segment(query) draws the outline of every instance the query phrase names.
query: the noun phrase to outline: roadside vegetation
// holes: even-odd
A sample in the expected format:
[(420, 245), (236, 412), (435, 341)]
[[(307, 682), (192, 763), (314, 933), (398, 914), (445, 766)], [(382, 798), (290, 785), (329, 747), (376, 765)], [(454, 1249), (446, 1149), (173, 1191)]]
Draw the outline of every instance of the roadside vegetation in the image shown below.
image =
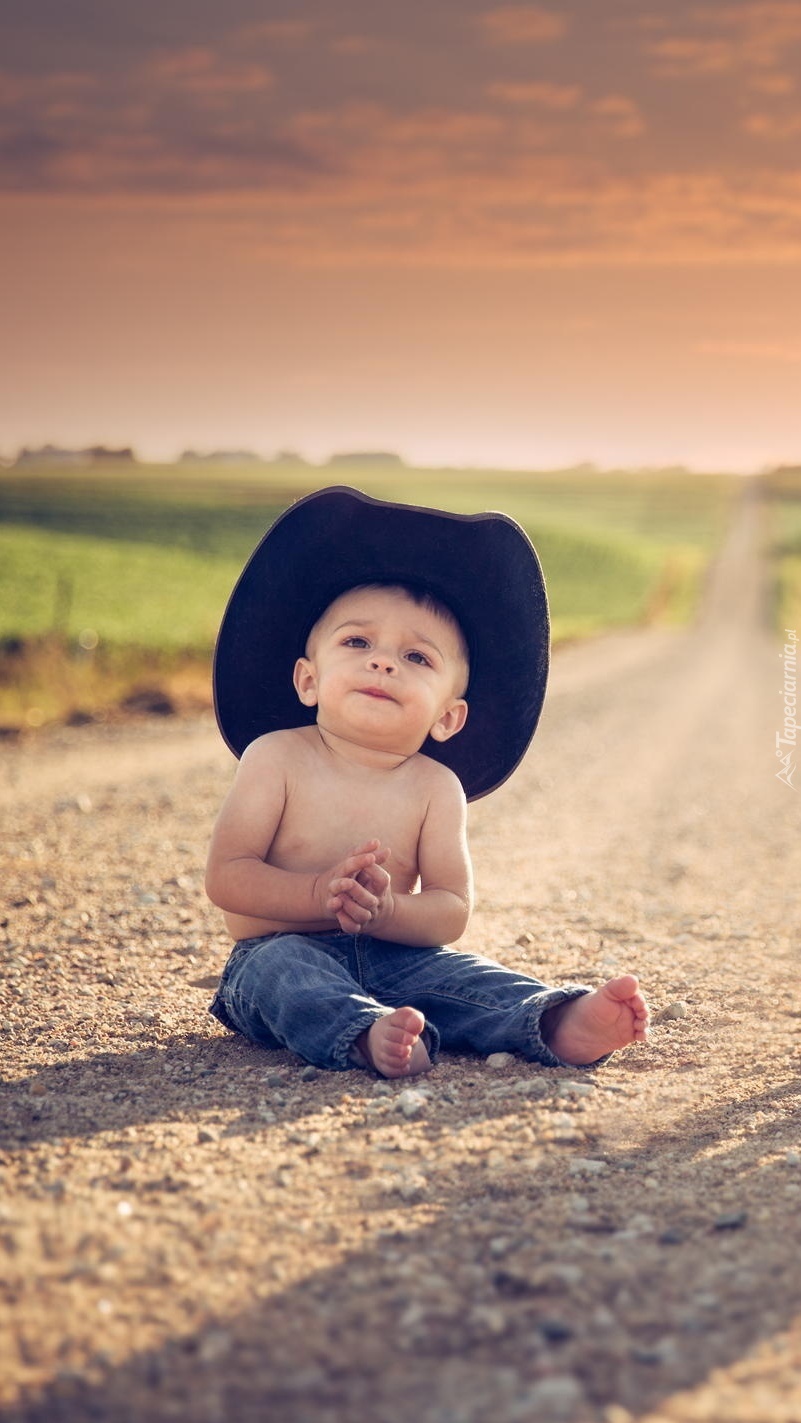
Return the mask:
[(801, 467), (783, 467), (766, 476), (766, 491), (768, 507), (768, 527), (772, 566), (774, 570), (775, 615), (776, 626), (780, 633), (787, 629), (801, 631)]

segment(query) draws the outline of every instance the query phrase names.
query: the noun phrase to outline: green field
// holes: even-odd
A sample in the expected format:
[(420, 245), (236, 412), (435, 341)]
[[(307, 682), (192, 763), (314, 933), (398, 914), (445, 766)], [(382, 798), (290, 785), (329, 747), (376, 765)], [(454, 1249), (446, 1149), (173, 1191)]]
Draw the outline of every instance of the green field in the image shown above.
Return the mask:
[(775, 570), (776, 624), (779, 630), (788, 629), (801, 630), (801, 468), (793, 467), (776, 470), (766, 478), (765, 487), (768, 506), (768, 521), (773, 566)]
[(386, 466), (321, 469), (289, 462), (285, 465), (96, 467), (60, 469), (33, 466), (0, 474), (0, 636), (5, 642), (0, 671), (0, 720), (46, 721), (76, 706), (92, 710), (141, 680), (191, 683), (202, 701), (209, 657), (226, 600), (244, 561), (274, 518), (293, 498), (330, 483), (349, 483), (377, 496), (471, 512), (497, 507), (517, 518), (529, 531), (543, 564), (551, 602), (555, 641), (637, 622), (687, 619), (694, 605), (701, 571), (722, 533), (737, 481), (725, 476), (693, 476), (680, 471), (600, 473), (586, 470), (539, 474), (481, 471), (438, 471)]

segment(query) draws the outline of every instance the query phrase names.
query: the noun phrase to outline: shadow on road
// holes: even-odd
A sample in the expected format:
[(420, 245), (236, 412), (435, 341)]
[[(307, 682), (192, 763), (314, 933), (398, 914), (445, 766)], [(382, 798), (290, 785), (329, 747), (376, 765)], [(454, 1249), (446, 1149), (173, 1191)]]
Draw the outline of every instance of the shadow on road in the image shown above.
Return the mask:
[[(795, 1267), (801, 1242), (801, 1223), (787, 1161), (801, 1081), (790, 1079), (781, 1089), (686, 1112), (669, 1130), (646, 1135), (639, 1150), (596, 1150), (607, 1168), (589, 1181), (569, 1175), (574, 1149), (543, 1156), (541, 1171), (514, 1165), (501, 1175), (483, 1158), (462, 1163), (456, 1178), (438, 1178), (434, 1146), (426, 1175), (424, 1218), (399, 1202), (390, 1212), (381, 1181), (366, 1179), (355, 1185), (352, 1209), (371, 1226), (372, 1246), (346, 1255), (333, 1267), (314, 1267), (312, 1242), (303, 1278), (231, 1313), (209, 1318), (202, 1329), (104, 1369), (93, 1379), (63, 1379), (3, 1416), (7, 1423), (73, 1423), (94, 1418), (120, 1423), (281, 1419), (281, 1423), (394, 1423), (401, 1412), (427, 1423), (521, 1423), (530, 1419), (599, 1419), (612, 1401), (638, 1419), (680, 1390), (701, 1388), (715, 1369), (728, 1367), (764, 1345), (770, 1350), (801, 1309), (801, 1283)], [(254, 1064), (264, 1076), (264, 1053), (225, 1039), (200, 1038), (38, 1073), (35, 1082), (75, 1094), (74, 1136), (92, 1136), (102, 1104), (104, 1130), (188, 1118), (187, 1081), (208, 1093), (208, 1106), (231, 1106), (226, 1080), (240, 1096), (254, 1097)], [(292, 1121), (364, 1083), (364, 1076), (350, 1073), (301, 1083), (303, 1102), (287, 1103), (280, 1120)], [(510, 1138), (522, 1121), (520, 1101), (478, 1096), (469, 1113), (509, 1119)], [(624, 1176), (642, 1181), (640, 1211), (627, 1213), (618, 1184)], [(25, 1141), (50, 1139), (45, 1108), (37, 1118), (16, 1124)], [(158, 1071), (164, 1075), (158, 1095), (136, 1091)], [(439, 1069), (437, 1091), (447, 1090), (454, 1064)], [(787, 1202), (768, 1216), (762, 1209), (763, 1198)], [(244, 1118), (232, 1132), (266, 1131)], [(737, 1208), (720, 1212), (720, 1200), (730, 1201), (734, 1183)], [(110, 1082), (124, 1083), (109, 1101)], [(280, 1223), (265, 1217), (265, 1233)]]

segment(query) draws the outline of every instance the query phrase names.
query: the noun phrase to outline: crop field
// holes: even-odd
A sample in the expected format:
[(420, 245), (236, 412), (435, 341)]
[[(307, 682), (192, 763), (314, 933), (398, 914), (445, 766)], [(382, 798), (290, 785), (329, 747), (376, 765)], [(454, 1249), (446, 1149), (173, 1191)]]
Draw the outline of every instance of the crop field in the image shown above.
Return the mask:
[(601, 473), (585, 469), (547, 474), (481, 471), (428, 471), (381, 464), (321, 469), (291, 462), (266, 465), (219, 466), (33, 467), (0, 473), (0, 722), (37, 724), (73, 712), (90, 714), (144, 682), (170, 687), (177, 699), (208, 701), (208, 660), (226, 600), (246, 558), (275, 517), (295, 497), (332, 483), (349, 483), (374, 495), (468, 512), (498, 507), (517, 518), (531, 534), (546, 573), (556, 641), (631, 623), (686, 619), (692, 612), (701, 573), (722, 532), (737, 481), (727, 476), (696, 476), (681, 472)]
[(775, 471), (765, 480), (769, 511), (769, 524), (775, 573), (776, 621), (779, 631), (790, 628), (798, 631), (801, 627), (801, 468), (786, 468)]

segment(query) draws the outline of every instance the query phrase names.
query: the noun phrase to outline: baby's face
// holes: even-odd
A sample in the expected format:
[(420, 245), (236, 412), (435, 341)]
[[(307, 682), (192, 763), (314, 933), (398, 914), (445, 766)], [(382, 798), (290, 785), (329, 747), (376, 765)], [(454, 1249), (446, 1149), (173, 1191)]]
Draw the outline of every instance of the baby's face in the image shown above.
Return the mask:
[(299, 659), (295, 672), (295, 685), (303, 704), (318, 707), (317, 724), (333, 733), (370, 746), (409, 755), (420, 748), (428, 735), (443, 742), (462, 728), (468, 710), (461, 694), (468, 676), (458, 631), (435, 612), (417, 604), (400, 589), (373, 587), (350, 590), (332, 603), (312, 630), (304, 658)]

